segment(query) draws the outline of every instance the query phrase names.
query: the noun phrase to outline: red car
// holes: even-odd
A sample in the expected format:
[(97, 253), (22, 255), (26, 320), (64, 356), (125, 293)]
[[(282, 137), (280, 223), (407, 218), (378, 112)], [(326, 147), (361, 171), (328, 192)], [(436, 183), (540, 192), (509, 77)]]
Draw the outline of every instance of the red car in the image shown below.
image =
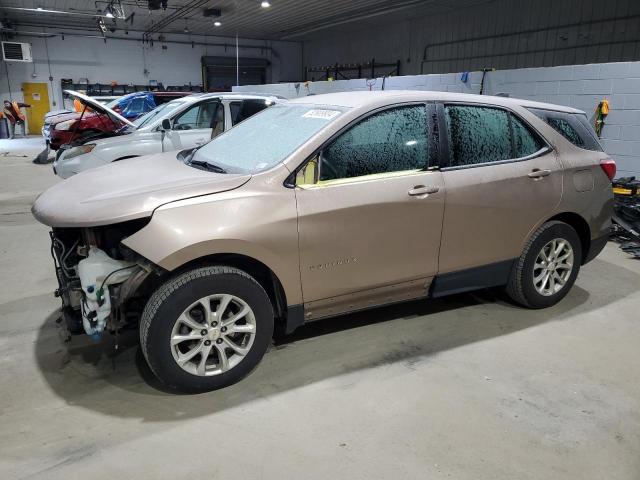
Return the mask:
[(86, 139), (95, 135), (103, 136), (117, 131), (127, 123), (122, 118), (130, 121), (156, 108), (157, 106), (172, 100), (189, 94), (189, 92), (136, 92), (112, 101), (106, 105), (122, 117), (117, 117), (109, 115), (96, 113), (88, 110), (84, 112), (64, 112), (58, 115), (46, 117), (42, 132), (49, 149), (58, 150), (63, 144), (69, 144), (78, 139)]

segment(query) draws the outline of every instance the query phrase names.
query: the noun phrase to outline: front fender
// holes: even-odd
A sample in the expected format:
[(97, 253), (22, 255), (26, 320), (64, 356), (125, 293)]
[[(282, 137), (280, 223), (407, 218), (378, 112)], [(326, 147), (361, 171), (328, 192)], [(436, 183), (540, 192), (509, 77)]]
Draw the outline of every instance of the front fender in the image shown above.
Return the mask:
[(302, 303), (298, 249), (296, 204), (293, 190), (283, 187), (275, 191), (258, 192), (252, 189), (251, 182), (236, 190), (169, 203), (156, 209), (148, 225), (122, 242), (123, 244), (164, 269), (171, 271), (191, 261), (214, 254), (238, 254), (253, 258), (268, 266), (281, 282), (289, 305)]
[(104, 160), (96, 155), (92, 152), (80, 155), (70, 158), (65, 158), (66, 150), (58, 159), (54, 161), (54, 168), (58, 176), (64, 179), (68, 178), (76, 174), (89, 169), (98, 167), (107, 164)]

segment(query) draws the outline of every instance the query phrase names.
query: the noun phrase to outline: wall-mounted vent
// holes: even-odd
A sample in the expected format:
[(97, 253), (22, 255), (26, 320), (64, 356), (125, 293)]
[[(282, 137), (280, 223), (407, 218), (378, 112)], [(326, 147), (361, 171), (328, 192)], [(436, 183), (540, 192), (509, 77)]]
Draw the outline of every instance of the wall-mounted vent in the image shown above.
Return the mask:
[(3, 41), (2, 44), (3, 58), (5, 61), (28, 62), (33, 62), (31, 44), (27, 43), (9, 42)]

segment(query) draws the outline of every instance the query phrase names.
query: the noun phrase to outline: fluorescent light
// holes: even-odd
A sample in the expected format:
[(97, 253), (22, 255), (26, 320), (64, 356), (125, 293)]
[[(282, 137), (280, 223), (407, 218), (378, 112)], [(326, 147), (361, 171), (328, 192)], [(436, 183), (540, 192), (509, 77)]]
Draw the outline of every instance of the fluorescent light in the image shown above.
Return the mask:
[(269, 8), (271, 6), (270, 2), (265, 0), (261, 2), (261, 7), (264, 8)]
[(221, 22), (217, 21), (215, 21), (214, 24), (215, 27), (218, 27), (222, 25)]
[(43, 8), (41, 7), (37, 7), (36, 10), (39, 11), (43, 11)]

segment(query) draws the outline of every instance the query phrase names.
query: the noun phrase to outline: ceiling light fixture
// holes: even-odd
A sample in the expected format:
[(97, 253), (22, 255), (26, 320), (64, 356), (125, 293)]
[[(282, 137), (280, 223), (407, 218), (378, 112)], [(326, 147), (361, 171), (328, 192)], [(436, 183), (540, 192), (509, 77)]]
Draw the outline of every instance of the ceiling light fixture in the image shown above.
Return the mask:
[(105, 17), (108, 18), (114, 18), (114, 16), (111, 10), (111, 7), (109, 6), (108, 5), (105, 9)]
[(268, 1), (265, 0), (261, 2), (261, 7), (264, 8), (269, 8), (271, 5), (272, 4)]
[(220, 21), (215, 21), (214, 24), (215, 27), (220, 27), (222, 25)]

